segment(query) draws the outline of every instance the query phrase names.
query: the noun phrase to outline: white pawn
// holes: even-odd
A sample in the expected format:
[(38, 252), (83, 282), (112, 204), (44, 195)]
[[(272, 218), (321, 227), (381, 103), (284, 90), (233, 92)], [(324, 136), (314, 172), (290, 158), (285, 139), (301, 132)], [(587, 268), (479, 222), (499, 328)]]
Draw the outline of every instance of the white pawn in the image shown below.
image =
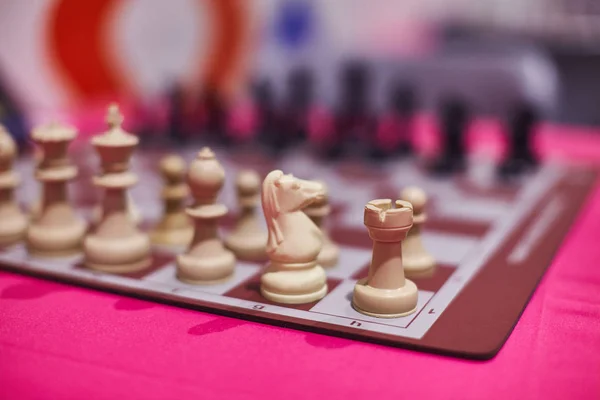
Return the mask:
[(426, 209), (427, 201), (427, 197), (424, 191), (417, 187), (412, 186), (404, 189), (400, 195), (401, 199), (412, 204), (414, 216), (413, 217), (413, 225), (409, 232), (407, 238), (402, 242), (403, 252), (403, 262), (405, 275), (410, 278), (428, 277), (432, 275), (436, 266), (436, 261), (432, 255), (426, 250), (422, 242), (421, 230), (423, 225), (427, 219)]
[(236, 186), (239, 206), (240, 210), (237, 222), (233, 231), (226, 239), (226, 246), (235, 253), (236, 257), (241, 260), (253, 261), (264, 260), (266, 256), (267, 233), (261, 225), (256, 211), (260, 201), (260, 188), (261, 184), (260, 177), (255, 171), (246, 170), (239, 173), (236, 180)]
[(176, 246), (188, 246), (193, 236), (193, 226), (189, 217), (185, 212), (185, 204), (189, 194), (189, 189), (185, 182), (186, 166), (185, 162), (179, 155), (171, 154), (160, 160), (160, 171), (164, 181), (164, 185), (161, 195), (163, 203), (163, 214), (160, 220), (154, 228), (151, 234), (151, 238), (154, 243), (159, 245)]
[(322, 183), (325, 195), (320, 199), (315, 201), (310, 205), (306, 207), (304, 211), (321, 231), (323, 236), (323, 246), (317, 260), (320, 265), (325, 268), (333, 267), (338, 263), (339, 257), (339, 248), (337, 244), (333, 242), (329, 236), (324, 222), (331, 212), (331, 206), (329, 205), (328, 190), (326, 185)]
[(217, 197), (224, 184), (225, 174), (223, 168), (209, 148), (205, 147), (198, 154), (195, 160), (191, 163), (187, 176), (187, 183), (194, 199), (194, 205), (186, 209), (186, 214), (194, 220), (194, 233), (192, 241), (186, 252), (177, 256), (177, 278), (185, 282), (195, 284), (208, 284), (223, 281), (231, 277), (234, 271), (236, 259), (234, 254), (229, 250), (225, 248), (218, 234), (218, 220), (227, 214), (227, 207), (216, 202)]

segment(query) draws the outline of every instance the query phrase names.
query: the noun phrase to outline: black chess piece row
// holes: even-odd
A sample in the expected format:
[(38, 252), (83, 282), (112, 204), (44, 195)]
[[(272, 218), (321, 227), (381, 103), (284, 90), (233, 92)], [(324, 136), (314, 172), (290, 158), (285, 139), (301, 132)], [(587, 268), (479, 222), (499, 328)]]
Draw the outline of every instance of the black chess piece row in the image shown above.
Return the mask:
[[(508, 142), (507, 154), (497, 169), (498, 175), (503, 179), (511, 179), (531, 170), (537, 166), (538, 160), (533, 149), (533, 136), (539, 120), (535, 107), (525, 101), (516, 105), (512, 111), (507, 128)], [(465, 135), (468, 128), (469, 120), (468, 110), (465, 102), (456, 97), (450, 97), (443, 101), (440, 113), (442, 151), (438, 158), (430, 166), (431, 171), (436, 174), (445, 175), (463, 171), (466, 165)]]
[(313, 77), (309, 69), (302, 67), (291, 70), (286, 83), (286, 96), (281, 104), (277, 102), (272, 83), (267, 80), (261, 80), (255, 83), (252, 89), (253, 97), (258, 115), (257, 119), (259, 122), (257, 136), (259, 141), (275, 152), (283, 151), (294, 144), (307, 138), (309, 108), (314, 101), (313, 92)]
[[(379, 132), (382, 116), (375, 113), (371, 106), (372, 76), (368, 64), (355, 61), (346, 64), (340, 74), (336, 105), (331, 114), (333, 122), (329, 137), (319, 149), (323, 156), (329, 159), (336, 159), (344, 155), (351, 146), (357, 146), (374, 160), (410, 155), (413, 151), (413, 121), (418, 105), (414, 88), (401, 80), (397, 80), (388, 85), (387, 102), (384, 114), (394, 122), (388, 125), (387, 138)], [(290, 72), (286, 84), (286, 95), (282, 102), (276, 98), (273, 83), (267, 79), (257, 81), (252, 85), (251, 92), (258, 123), (254, 137), (275, 154), (283, 151), (308, 137), (308, 114), (314, 101), (315, 78), (308, 68), (298, 67)], [(466, 166), (466, 151), (465, 140), (470, 121), (469, 108), (466, 102), (458, 96), (450, 95), (442, 100), (438, 114), (440, 123), (441, 153), (429, 166), (432, 173), (445, 175), (461, 172)], [(532, 148), (532, 135), (538, 121), (536, 110), (530, 103), (517, 104), (507, 128), (510, 143), (506, 158), (497, 169), (502, 178), (509, 178), (523, 173), (536, 166), (537, 161)], [(227, 144), (226, 120), (228, 111), (218, 92), (210, 89), (205, 90), (201, 100), (204, 115), (203, 130)], [(170, 94), (169, 135), (179, 142), (185, 139), (183, 124), (183, 95), (179, 87), (174, 87)]]

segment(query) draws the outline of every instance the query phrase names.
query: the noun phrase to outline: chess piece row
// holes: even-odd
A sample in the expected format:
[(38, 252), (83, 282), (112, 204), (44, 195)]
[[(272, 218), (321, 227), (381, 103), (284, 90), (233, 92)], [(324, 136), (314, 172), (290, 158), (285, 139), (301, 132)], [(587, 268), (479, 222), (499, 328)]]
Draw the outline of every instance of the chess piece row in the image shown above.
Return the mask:
[[(183, 281), (195, 284), (208, 284), (224, 280), (232, 275), (237, 258), (257, 260), (266, 254), (269, 260), (261, 279), (261, 292), (269, 300), (282, 303), (305, 303), (318, 300), (327, 293), (326, 274), (323, 267), (335, 266), (340, 250), (328, 237), (321, 223), (330, 212), (325, 185), (320, 182), (302, 180), (277, 170), (267, 175), (260, 190), (260, 177), (252, 172), (242, 172), (236, 182), (241, 210), (237, 227), (224, 242), (217, 235), (218, 220), (227, 213), (227, 208), (216, 201), (224, 183), (225, 172), (211, 150), (203, 147), (185, 174), (185, 163), (178, 156), (169, 156), (161, 161), (161, 171), (166, 182), (162, 195), (165, 207), (164, 215), (151, 234), (154, 243), (187, 245), (187, 250), (177, 257), (177, 276)], [(35, 176), (43, 185), (40, 207), (29, 222), (12, 197), (18, 180), (11, 167), (17, 150), (6, 131), (0, 131), (0, 215), (5, 223), (0, 231), (0, 243), (6, 245), (25, 239), (29, 253), (38, 257), (64, 257), (83, 251), (85, 265), (89, 268), (111, 273), (125, 273), (146, 269), (152, 260), (150, 236), (141, 230), (131, 212), (128, 197), (128, 189), (137, 182), (137, 177), (129, 169), (129, 161), (138, 141), (137, 137), (123, 130), (121, 126), (123, 119), (116, 105), (110, 105), (107, 119), (108, 131), (93, 138), (92, 143), (101, 160), (101, 173), (93, 178), (94, 185), (102, 189), (103, 197), (97, 217), (91, 227), (75, 213), (67, 199), (67, 183), (77, 175), (77, 168), (68, 161), (67, 147), (76, 135), (76, 130), (55, 123), (34, 130), (31, 137), (41, 150)], [(382, 231), (387, 238), (382, 241), (371, 227), (370, 234), (375, 242), (369, 279), (358, 284), (355, 294), (355, 308), (374, 315), (397, 315), (410, 311), (391, 313), (385, 309), (368, 311), (373, 307), (361, 303), (361, 292), (363, 300), (379, 294), (388, 299), (395, 297), (388, 290), (411, 289), (409, 281), (404, 279), (404, 271), (415, 276), (430, 273), (436, 263), (422, 247), (419, 226), (425, 221), (424, 206), (427, 199), (419, 189), (409, 189), (401, 195), (411, 202), (399, 203), (399, 217), (395, 218), (388, 202), (373, 201), (365, 208), (365, 225), (374, 220), (372, 214), (376, 206)], [(258, 226), (255, 214), (259, 193), (269, 235)], [(193, 199), (192, 205), (186, 209), (183, 205), (190, 192)], [(402, 246), (409, 248), (402, 266)], [(399, 244), (414, 223), (404, 243)], [(373, 304), (385, 304), (380, 299)], [(372, 288), (365, 292), (359, 287)]]
[[(236, 259), (255, 261), (265, 260), (270, 247), (267, 235), (258, 222), (256, 210), (261, 197), (260, 176), (252, 171), (243, 171), (237, 176), (236, 187), (240, 210), (235, 228), (223, 242), (217, 235), (218, 220), (227, 214), (226, 206), (217, 202), (218, 195), (223, 186), (225, 178), (225, 171), (209, 148), (203, 148), (191, 164), (187, 174), (187, 183), (193, 198), (193, 205), (186, 209), (187, 216), (193, 220), (193, 237), (186, 252), (178, 256), (177, 263), (179, 280), (195, 284), (208, 284), (223, 281), (233, 275)], [(322, 219), (330, 212), (325, 194), (320, 201), (304, 214), (303, 208), (297, 208), (310, 221), (309, 215), (320, 227), (310, 222), (322, 236), (327, 237), (322, 230)], [(339, 251), (336, 245), (328, 239), (325, 248), (317, 254), (318, 262), (327, 267), (336, 265)], [(265, 196), (262, 196), (263, 210), (265, 206)]]
[[(405, 271), (415, 277), (432, 276), (435, 266), (435, 260), (424, 248), (421, 238), (421, 226), (426, 221), (425, 204), (427, 200), (423, 191), (414, 187), (408, 187), (400, 195), (408, 200), (398, 200), (394, 203), (388, 199), (373, 200), (366, 205), (364, 213), (364, 222), (373, 241), (373, 250), (368, 277), (355, 284), (352, 304), (357, 311), (371, 316), (385, 318), (399, 317), (414, 312), (417, 306), (418, 292), (416, 285), (405, 277)], [(263, 184), (262, 201), (264, 214), (268, 227), (267, 255), (270, 259), (261, 278), (261, 293), (265, 298), (278, 303), (309, 303), (323, 298), (328, 292), (326, 273), (317, 260), (324, 243), (323, 234), (302, 210), (324, 197), (323, 185), (319, 182), (302, 180), (276, 169), (266, 176)], [(403, 247), (407, 257), (403, 259)]]
[[(206, 92), (203, 130), (211, 134), (215, 134), (226, 143), (243, 142), (254, 137), (274, 150), (280, 151), (291, 147), (300, 140), (307, 139), (327, 157), (336, 158), (360, 141), (360, 150), (369, 149), (368, 153), (374, 159), (380, 160), (391, 156), (406, 155), (415, 151), (415, 119), (419, 106), (418, 96), (414, 87), (402, 80), (393, 80), (386, 85), (386, 107), (378, 113), (370, 102), (374, 88), (371, 67), (365, 63), (354, 61), (345, 65), (340, 74), (339, 93), (335, 106), (328, 109), (316, 106), (314, 74), (308, 69), (301, 67), (291, 71), (287, 80), (287, 88), (283, 97), (276, 94), (274, 82), (266, 78), (256, 82), (251, 91), (252, 104), (248, 105), (246, 101), (232, 107), (226, 105), (215, 90)], [(438, 111), (441, 153), (432, 161), (429, 169), (435, 174), (449, 174), (462, 171), (466, 165), (467, 132), (472, 118), (468, 102), (457, 94), (448, 93), (440, 102)], [(506, 127), (508, 147), (507, 155), (498, 167), (498, 176), (503, 179), (511, 179), (533, 169), (539, 163), (534, 148), (534, 136), (539, 123), (539, 109), (529, 102), (522, 101), (515, 104)], [(168, 131), (180, 138), (182, 98), (177, 95), (172, 103), (172, 114), (176, 122)]]
[[(166, 183), (162, 192), (164, 214), (149, 236), (138, 228), (139, 218), (133, 213), (128, 189), (137, 182), (137, 177), (129, 169), (129, 161), (138, 142), (137, 137), (121, 129), (123, 118), (115, 104), (108, 108), (107, 122), (109, 129), (105, 133), (95, 136), (91, 142), (100, 157), (101, 171), (92, 181), (102, 191), (102, 202), (93, 210), (91, 227), (76, 213), (68, 200), (67, 183), (77, 177), (77, 167), (71, 164), (67, 156), (68, 145), (76, 138), (76, 129), (55, 123), (35, 128), (30, 137), (36, 145), (36, 179), (42, 183), (42, 189), (39, 201), (33, 203), (30, 216), (23, 213), (14, 198), (14, 190), (20, 184), (13, 166), (17, 147), (8, 132), (0, 129), (0, 212), (3, 222), (0, 232), (0, 245), (8, 245), (24, 240), (30, 254), (39, 257), (65, 257), (84, 251), (84, 264), (91, 268), (113, 273), (126, 273), (146, 268), (151, 260), (151, 242), (156, 244), (189, 246), (188, 251), (179, 257), (180, 276), (189, 281), (212, 281), (211, 274), (216, 274), (216, 281), (231, 272), (235, 260), (230, 253), (243, 260), (265, 260), (266, 234), (259, 225), (256, 210), (259, 200), (260, 178), (254, 171), (241, 171), (236, 182), (240, 207), (240, 215), (234, 231), (226, 238), (224, 247), (216, 236), (216, 221), (228, 211), (225, 207), (216, 203), (217, 194), (223, 185), (224, 171), (209, 148), (202, 149), (192, 164), (186, 178), (186, 164), (179, 156), (171, 155), (161, 160), (160, 169)], [(336, 265), (339, 250), (330, 240), (320, 259), (325, 266)], [(312, 219), (321, 225), (322, 220), (330, 211), (325, 199), (310, 210)], [(190, 270), (190, 264), (199, 263), (213, 272)], [(186, 211), (185, 204), (191, 190), (194, 203)]]

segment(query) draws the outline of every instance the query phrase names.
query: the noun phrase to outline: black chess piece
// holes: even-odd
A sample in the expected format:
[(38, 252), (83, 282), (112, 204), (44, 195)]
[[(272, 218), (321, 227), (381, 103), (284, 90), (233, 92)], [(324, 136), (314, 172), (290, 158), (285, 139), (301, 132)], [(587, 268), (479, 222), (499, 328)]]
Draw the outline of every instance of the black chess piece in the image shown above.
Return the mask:
[(168, 95), (169, 105), (167, 127), (167, 135), (170, 139), (179, 144), (186, 142), (187, 136), (184, 131), (184, 114), (185, 98), (183, 88), (178, 84), (173, 84), (170, 89)]
[(411, 131), (414, 115), (416, 111), (417, 105), (415, 92), (411, 86), (404, 84), (397, 84), (393, 89), (391, 95), (391, 106), (394, 116), (398, 119), (400, 132), (397, 133), (404, 138), (393, 152), (403, 155), (412, 154), (414, 150), (412, 140), (410, 139), (413, 132)]
[(444, 175), (464, 170), (466, 164), (465, 159), (465, 148), (464, 139), (469, 120), (468, 110), (466, 104), (460, 99), (456, 97), (449, 97), (442, 102), (440, 117), (440, 124), (442, 147), (442, 153), (438, 159), (431, 165), (431, 171), (437, 174)]
[(286, 145), (286, 139), (279, 127), (279, 117), (276, 103), (275, 94), (272, 83), (266, 79), (257, 81), (253, 86), (252, 91), (258, 118), (257, 134), (258, 140), (270, 150), (276, 153), (282, 151)]
[(313, 100), (313, 76), (310, 70), (305, 67), (299, 67), (292, 70), (288, 76), (287, 85), (287, 97), (284, 114), (282, 118), (282, 132), (291, 143), (303, 140), (307, 137), (307, 130), (308, 114), (311, 103)]
[(201, 99), (201, 103), (204, 109), (205, 117), (203, 129), (209, 136), (214, 138), (218, 143), (225, 144), (229, 143), (225, 130), (226, 122), (226, 108), (220, 92), (216, 88), (208, 86), (203, 92)]
[(503, 178), (509, 178), (533, 169), (538, 164), (538, 160), (532, 149), (532, 139), (533, 133), (539, 121), (539, 116), (534, 106), (524, 102), (516, 106), (509, 124), (510, 135), (508, 155), (498, 168), (499, 175)]
[(412, 124), (416, 108), (416, 96), (412, 87), (404, 82), (397, 82), (391, 86), (388, 95), (388, 111), (395, 122), (396, 132), (394, 132), (397, 136), (401, 138), (398, 142), (393, 144), (385, 143), (379, 143), (375, 140), (373, 140), (370, 157), (374, 159), (384, 159), (394, 155), (405, 156), (413, 153), (413, 146), (411, 137), (412, 133)]
[(348, 142), (360, 143), (366, 140), (370, 142), (375, 130), (375, 121), (370, 111), (369, 106), (371, 83), (370, 70), (368, 64), (358, 61), (351, 61), (345, 65), (340, 76), (340, 88), (338, 106), (335, 116), (335, 130), (333, 139), (328, 147), (325, 151), (326, 156), (330, 158), (336, 158), (342, 155)]

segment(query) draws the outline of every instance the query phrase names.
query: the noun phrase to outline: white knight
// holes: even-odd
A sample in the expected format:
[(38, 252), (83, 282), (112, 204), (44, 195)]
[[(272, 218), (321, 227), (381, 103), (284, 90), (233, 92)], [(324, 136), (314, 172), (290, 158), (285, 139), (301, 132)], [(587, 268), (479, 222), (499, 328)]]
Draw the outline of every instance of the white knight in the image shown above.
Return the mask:
[(276, 169), (269, 173), (263, 182), (262, 195), (262, 206), (268, 230), (267, 255), (270, 261), (261, 279), (261, 293), (269, 300), (280, 303), (295, 304), (307, 303), (321, 299), (327, 292), (326, 275), (324, 269), (316, 262), (323, 245), (323, 236), (320, 230), (302, 210), (313, 202), (322, 198), (325, 194), (323, 185), (319, 183), (300, 179)]

